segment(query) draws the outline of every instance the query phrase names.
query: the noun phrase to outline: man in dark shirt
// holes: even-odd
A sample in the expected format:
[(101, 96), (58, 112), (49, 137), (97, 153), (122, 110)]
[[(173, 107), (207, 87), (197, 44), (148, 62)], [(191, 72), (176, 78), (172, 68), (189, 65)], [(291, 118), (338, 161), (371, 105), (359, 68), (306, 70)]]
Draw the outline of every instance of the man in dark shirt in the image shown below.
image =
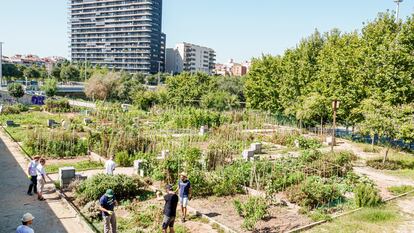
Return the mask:
[(104, 195), (100, 198), (100, 210), (102, 211), (102, 215), (104, 222), (104, 233), (111, 233), (109, 232), (115, 233), (117, 232), (116, 223), (116, 218), (114, 210), (114, 208), (117, 204), (117, 203), (113, 190), (109, 189), (108, 189)]
[(181, 207), (182, 215), (182, 222), (185, 222), (186, 217), (187, 213), (187, 209), (188, 203), (191, 198), (192, 188), (191, 189), (191, 184), (186, 173), (182, 171), (180, 179), (178, 183), (179, 195)]
[[(164, 209), (163, 214), (164, 212), (164, 217), (162, 225), (163, 233), (167, 233), (167, 228), (171, 229), (170, 230), (170, 233), (174, 233), (174, 225), (176, 214), (177, 205), (179, 200), (178, 197), (173, 190), (173, 188), (171, 185), (167, 185), (166, 188), (167, 193), (164, 197), (165, 202)], [(157, 191), (158, 198), (162, 200), (162, 197), (160, 197), (160, 193), (158, 192)]]

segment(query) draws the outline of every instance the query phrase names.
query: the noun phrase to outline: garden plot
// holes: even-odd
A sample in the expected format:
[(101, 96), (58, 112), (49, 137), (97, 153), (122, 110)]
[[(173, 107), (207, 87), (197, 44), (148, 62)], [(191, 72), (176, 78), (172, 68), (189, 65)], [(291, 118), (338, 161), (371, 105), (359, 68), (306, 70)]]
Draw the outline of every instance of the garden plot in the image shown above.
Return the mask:
[[(244, 218), (238, 214), (234, 206), (234, 201), (246, 202), (250, 196), (246, 195), (235, 195), (237, 196), (225, 197), (211, 197), (204, 199), (196, 199), (191, 201), (190, 205), (201, 213), (239, 232), (251, 232), (242, 227), (244, 226)], [(306, 225), (312, 222), (308, 217), (299, 214), (296, 209), (289, 209), (288, 207), (278, 206), (270, 206), (267, 211), (267, 213), (263, 220), (258, 221), (255, 228), (255, 232), (282, 232), (302, 226)]]
[[(357, 207), (354, 203), (354, 198), (364, 205), (362, 196), (367, 192), (377, 197), (369, 181), (355, 175), (352, 170), (355, 157), (352, 153), (345, 152), (329, 153), (325, 152), (319, 139), (301, 135), (295, 130), (275, 130), (266, 128), (265, 124), (274, 124), (258, 114), (231, 112), (215, 112), (208, 110), (187, 108), (181, 109), (169, 109), (152, 112), (144, 112), (132, 109), (125, 111), (117, 105), (104, 105), (89, 113), (89, 122), (83, 122), (84, 115), (75, 112), (69, 116), (75, 126), (69, 130), (62, 127), (51, 129), (44, 127), (26, 129), (29, 140), (25, 140), (24, 145), (34, 152), (52, 158), (62, 151), (67, 152), (61, 157), (78, 157), (74, 165), (78, 171), (89, 168), (100, 169), (82, 172), (88, 175), (87, 183), (103, 175), (94, 175), (97, 171), (102, 173), (101, 164), (89, 164), (83, 155), (89, 150), (95, 152), (104, 158), (114, 154), (118, 165), (131, 167), (135, 160), (141, 160), (139, 170), (145, 177), (145, 183), (170, 184), (176, 185), (180, 173), (184, 171), (188, 173), (194, 192), (193, 207), (208, 216), (209, 212), (217, 213), (212, 219), (222, 220), (219, 216), (229, 216), (223, 224), (241, 231), (282, 231), (304, 225)], [(122, 193), (123, 207), (119, 210), (125, 226), (132, 226), (147, 221), (146, 225), (139, 226), (147, 230), (159, 225), (159, 207), (150, 207), (154, 198), (149, 195), (142, 199), (142, 193)], [(86, 201), (76, 195), (77, 204), (81, 209), (104, 193), (103, 186), (95, 187), (84, 192), (94, 196)], [(130, 176), (138, 171), (127, 172), (126, 183), (145, 193), (152, 193), (142, 186), (135, 187), (134, 182), (138, 180)], [(249, 149), (255, 154), (254, 160), (243, 159), (242, 152)], [(255, 192), (265, 194), (261, 196), (245, 195), (248, 187)], [(178, 137), (173, 137), (176, 132), (194, 132)], [(110, 182), (106, 188), (113, 186), (123, 182)], [(202, 127), (209, 130), (201, 134), (197, 133)], [(137, 211), (152, 210), (143, 216)], [(260, 145), (262, 150), (251, 147)], [(131, 190), (122, 188), (117, 191)], [(362, 190), (358, 195), (355, 190)], [(55, 115), (47, 114), (47, 118)], [(66, 166), (71, 164), (65, 163), (61, 166)], [(56, 117), (63, 117), (56, 113)]]

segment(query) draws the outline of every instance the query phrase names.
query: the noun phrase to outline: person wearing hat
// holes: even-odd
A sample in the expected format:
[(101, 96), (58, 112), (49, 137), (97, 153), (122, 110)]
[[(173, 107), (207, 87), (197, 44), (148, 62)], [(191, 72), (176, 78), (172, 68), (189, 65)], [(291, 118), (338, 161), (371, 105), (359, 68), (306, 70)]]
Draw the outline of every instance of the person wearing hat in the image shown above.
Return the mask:
[(16, 233), (34, 233), (34, 230), (28, 226), (32, 225), (34, 217), (29, 213), (25, 213), (27, 214), (24, 214), (21, 220), (23, 224), (16, 228)]
[(114, 193), (112, 189), (108, 189), (104, 195), (100, 198), (100, 208), (104, 222), (104, 233), (116, 233), (117, 231), (116, 222), (116, 218), (114, 210), (114, 208), (117, 204), (117, 202)]
[(184, 222), (186, 221), (187, 209), (188, 203), (191, 198), (191, 195), (192, 191), (190, 181), (189, 182), (187, 173), (183, 172), (179, 175), (181, 176), (179, 181), (178, 184), (179, 193), (181, 209), (182, 213), (182, 222)]
[(167, 193), (163, 199), (160, 192), (157, 192), (158, 201), (159, 200), (163, 200), (164, 198), (165, 203), (163, 212), (164, 216), (162, 224), (163, 233), (167, 233), (167, 229), (169, 228), (170, 229), (170, 233), (174, 233), (174, 224), (176, 215), (176, 211), (179, 199), (175, 192), (174, 193), (172, 185), (166, 185), (166, 189)]
[(27, 192), (27, 194), (31, 196), (32, 195), (32, 191), (33, 189), (34, 193), (37, 193), (37, 167), (39, 163), (40, 156), (34, 156), (33, 160), (31, 161), (30, 162), (28, 166), (28, 178), (30, 179), (30, 183), (29, 188)]

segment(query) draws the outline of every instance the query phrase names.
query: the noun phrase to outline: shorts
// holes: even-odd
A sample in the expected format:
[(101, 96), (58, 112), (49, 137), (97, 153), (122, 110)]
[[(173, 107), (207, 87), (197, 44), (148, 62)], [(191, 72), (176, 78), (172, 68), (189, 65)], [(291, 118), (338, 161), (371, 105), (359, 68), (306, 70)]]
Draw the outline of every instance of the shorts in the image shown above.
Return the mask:
[(168, 228), (168, 227), (172, 228), (174, 227), (175, 217), (169, 217), (165, 215), (164, 216), (164, 217), (162, 225), (162, 229), (164, 230)]
[(188, 197), (183, 197), (181, 198), (180, 196), (180, 202), (181, 206), (186, 208), (188, 205), (189, 200)]
[(43, 193), (45, 183), (44, 179), (38, 179), (37, 182), (37, 186), (38, 192)]

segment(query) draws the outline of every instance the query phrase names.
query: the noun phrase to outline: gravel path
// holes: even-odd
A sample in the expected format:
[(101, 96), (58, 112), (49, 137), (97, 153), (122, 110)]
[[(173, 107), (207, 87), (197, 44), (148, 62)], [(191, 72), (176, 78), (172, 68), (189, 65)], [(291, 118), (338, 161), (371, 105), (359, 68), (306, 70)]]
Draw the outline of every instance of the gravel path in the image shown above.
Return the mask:
[(35, 232), (46, 233), (91, 233), (92, 231), (82, 223), (76, 214), (77, 213), (65, 203), (54, 190), (54, 185), (49, 182), (46, 186), (46, 195), (47, 201), (39, 202), (35, 196), (29, 196), (26, 194), (29, 183), (26, 174), (27, 161), (15, 143), (11, 141), (3, 131), (0, 131), (0, 164), (2, 164), (2, 169), (0, 169), (0, 175), (1, 179), (0, 192), (1, 193), (0, 200), (2, 204), (0, 208), (0, 232), (3, 233), (15, 232), (16, 227), (21, 224), (20, 221), (22, 215), (27, 212), (32, 213), (35, 217), (33, 228)]

